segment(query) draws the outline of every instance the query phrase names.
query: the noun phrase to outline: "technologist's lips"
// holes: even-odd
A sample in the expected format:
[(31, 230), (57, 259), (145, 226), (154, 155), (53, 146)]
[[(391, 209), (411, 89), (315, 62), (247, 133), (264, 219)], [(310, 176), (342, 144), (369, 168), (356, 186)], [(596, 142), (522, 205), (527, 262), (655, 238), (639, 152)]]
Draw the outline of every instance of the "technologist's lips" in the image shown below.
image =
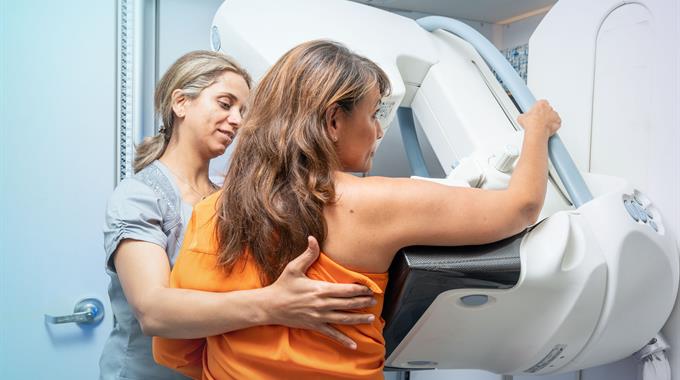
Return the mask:
[(228, 145), (232, 143), (234, 137), (234, 133), (229, 131), (223, 130), (218, 129), (217, 131), (224, 139), (226, 144)]

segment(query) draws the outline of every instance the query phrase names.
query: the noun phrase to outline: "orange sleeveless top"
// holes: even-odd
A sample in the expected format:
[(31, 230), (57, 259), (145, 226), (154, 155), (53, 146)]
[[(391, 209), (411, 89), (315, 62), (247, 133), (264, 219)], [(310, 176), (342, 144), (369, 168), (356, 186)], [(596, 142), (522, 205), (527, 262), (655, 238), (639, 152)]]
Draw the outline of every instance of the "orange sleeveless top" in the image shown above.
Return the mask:
[[(357, 283), (365, 285), (373, 291), (377, 302), (375, 306), (359, 312), (375, 314), (376, 318), (372, 323), (352, 326), (340, 325), (333, 326), (356, 342), (358, 349), (352, 350), (317, 332), (272, 325), (254, 327), (200, 339), (177, 339), (153, 338), (153, 352), (155, 360), (160, 364), (178, 371), (195, 379), (300, 379), (383, 379), (384, 347), (382, 311), (384, 291), (387, 284), (387, 273), (376, 274), (355, 272), (340, 265), (322, 253), (307, 273), (309, 278), (336, 283)], [(217, 245), (214, 233), (216, 220), (214, 216), (219, 196), (219, 191), (196, 205), (185, 235), (183, 246), (171, 274), (171, 287), (217, 292), (262, 288), (256, 263), (248, 254), (241, 263), (237, 263), (229, 274), (217, 266)]]

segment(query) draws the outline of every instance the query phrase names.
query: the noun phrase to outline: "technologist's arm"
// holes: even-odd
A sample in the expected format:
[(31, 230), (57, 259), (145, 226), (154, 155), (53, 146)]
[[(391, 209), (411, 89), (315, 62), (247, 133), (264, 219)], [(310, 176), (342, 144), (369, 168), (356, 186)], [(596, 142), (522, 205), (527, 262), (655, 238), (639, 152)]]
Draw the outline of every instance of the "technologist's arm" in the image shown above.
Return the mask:
[(124, 240), (119, 246), (114, 258), (115, 266), (127, 299), (136, 315), (145, 334), (184, 339), (209, 336), (260, 325), (281, 325), (318, 331), (351, 348), (355, 343), (328, 324), (350, 324), (369, 323), (373, 316), (369, 314), (361, 314), (339, 311), (369, 307), (374, 299), (366, 287), (353, 284), (332, 284), (307, 278), (304, 273), (320, 254), (317, 241), (310, 237), (309, 249), (289, 264), (276, 282), (269, 286), (259, 289), (218, 293), (173, 288), (169, 288), (170, 266), (165, 251), (156, 244), (133, 240)]

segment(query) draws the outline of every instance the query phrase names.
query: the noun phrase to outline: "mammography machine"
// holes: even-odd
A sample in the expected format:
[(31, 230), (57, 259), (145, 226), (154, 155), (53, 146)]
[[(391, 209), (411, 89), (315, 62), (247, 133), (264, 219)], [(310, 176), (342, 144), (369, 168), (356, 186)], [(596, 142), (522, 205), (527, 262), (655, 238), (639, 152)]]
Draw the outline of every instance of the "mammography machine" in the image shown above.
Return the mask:
[[(662, 328), (673, 307), (678, 287), (679, 269), (676, 241), (655, 202), (622, 178), (579, 173), (558, 136), (550, 140), (551, 178), (540, 223), (513, 237), (485, 246), (451, 247), (407, 247), (398, 254), (390, 270), (390, 283), (385, 302), (386, 367), (403, 368), (460, 368), (481, 369), (502, 374), (554, 374), (598, 365), (624, 358), (644, 346)], [(507, 186), (522, 140), (522, 131), (515, 118), (534, 103), (533, 95), (496, 49), (473, 29), (455, 20), (432, 16), (417, 21), (371, 7), (346, 1), (282, 0), (274, 8), (264, 0), (228, 0), (219, 9), (212, 24), (211, 46), (234, 57), (246, 67), (256, 80), (286, 51), (303, 41), (322, 38), (336, 40), (379, 64), (390, 77), (393, 91), (383, 102), (379, 117), (384, 129), (397, 117), (414, 175), (428, 177), (415, 132), (415, 122), (420, 124), (447, 176), (443, 183), (493, 189)], [(513, 99), (498, 81), (492, 70), (500, 77)]]

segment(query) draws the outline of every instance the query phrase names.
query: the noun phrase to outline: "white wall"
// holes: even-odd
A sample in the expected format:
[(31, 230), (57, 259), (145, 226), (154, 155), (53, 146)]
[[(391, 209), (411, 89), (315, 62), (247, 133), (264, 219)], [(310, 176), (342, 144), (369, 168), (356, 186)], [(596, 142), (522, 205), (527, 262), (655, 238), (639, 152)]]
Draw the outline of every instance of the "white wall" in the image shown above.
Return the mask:
[(165, 72), (172, 63), (182, 55), (194, 50), (211, 50), (210, 43), (210, 28), (215, 13), (224, 0), (195, 0), (191, 1), (181, 0), (159, 0), (159, 24), (157, 29), (159, 34), (158, 61), (159, 75)]
[[(0, 379), (96, 379), (98, 372), (98, 359), (112, 322), (106, 289), (108, 278), (105, 273), (101, 230), (106, 202), (114, 186), (116, 74), (116, 2), (111, 0), (22, 1), (0, 0), (0, 306)], [(62, 315), (72, 312), (77, 299), (94, 296), (104, 302), (106, 316), (100, 325), (94, 328), (72, 324), (48, 325), (43, 314)]]

